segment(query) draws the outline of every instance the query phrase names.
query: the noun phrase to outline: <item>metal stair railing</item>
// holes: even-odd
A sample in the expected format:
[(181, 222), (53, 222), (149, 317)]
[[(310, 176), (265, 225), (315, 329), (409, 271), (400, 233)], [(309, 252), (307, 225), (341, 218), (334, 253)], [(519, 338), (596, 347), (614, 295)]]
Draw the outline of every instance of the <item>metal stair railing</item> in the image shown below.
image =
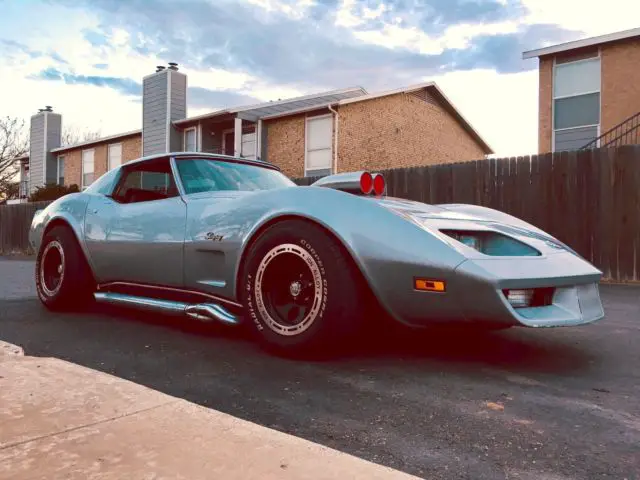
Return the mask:
[(579, 149), (583, 150), (601, 147), (615, 147), (623, 145), (636, 144), (640, 143), (640, 111), (612, 128)]

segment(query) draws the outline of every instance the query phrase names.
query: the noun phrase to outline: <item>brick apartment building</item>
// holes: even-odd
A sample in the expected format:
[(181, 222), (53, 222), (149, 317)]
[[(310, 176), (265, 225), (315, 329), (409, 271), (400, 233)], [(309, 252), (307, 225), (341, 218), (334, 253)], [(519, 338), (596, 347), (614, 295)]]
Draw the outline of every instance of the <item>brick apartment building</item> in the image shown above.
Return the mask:
[(640, 142), (640, 28), (624, 31), (547, 47), (522, 53), (524, 59), (539, 57), (539, 153), (579, 149), (585, 147), (609, 146)]
[(467, 122), (435, 83), (430, 82), (396, 90), (371, 94), (359, 87), (337, 90), (283, 100), (221, 110), (191, 118), (187, 117), (187, 76), (178, 70), (175, 63), (166, 68), (158, 67), (157, 71), (143, 79), (142, 129), (105, 137), (75, 145), (60, 146), (62, 116), (48, 107), (41, 110), (31, 118), (31, 155), (22, 161), (21, 175), (24, 193), (33, 192), (37, 186), (52, 182), (85, 188), (101, 175), (120, 164), (143, 156), (173, 151), (198, 151), (257, 158), (275, 163), (290, 177), (318, 176), (336, 172), (454, 162), (482, 158), (494, 152), (472, 126)]

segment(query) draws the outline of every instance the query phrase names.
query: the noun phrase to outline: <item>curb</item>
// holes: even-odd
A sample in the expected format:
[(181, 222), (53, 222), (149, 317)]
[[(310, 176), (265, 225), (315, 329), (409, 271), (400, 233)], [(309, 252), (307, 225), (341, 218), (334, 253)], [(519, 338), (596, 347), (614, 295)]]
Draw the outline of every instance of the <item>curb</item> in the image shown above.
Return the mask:
[(5, 342), (0, 340), (0, 357), (7, 355), (20, 356), (24, 356), (24, 351), (22, 347)]

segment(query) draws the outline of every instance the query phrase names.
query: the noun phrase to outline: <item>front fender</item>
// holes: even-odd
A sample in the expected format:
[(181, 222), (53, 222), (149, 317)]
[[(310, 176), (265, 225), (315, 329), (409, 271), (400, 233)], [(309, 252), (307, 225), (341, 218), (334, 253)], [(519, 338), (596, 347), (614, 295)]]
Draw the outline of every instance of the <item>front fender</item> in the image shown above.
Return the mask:
[[(274, 194), (271, 199), (266, 195), (259, 201), (271, 203), (273, 208), (265, 208), (260, 218), (244, 231), (238, 258), (242, 259), (255, 236), (267, 225), (279, 219), (292, 216), (306, 219), (322, 226), (336, 237), (349, 253), (383, 307), (396, 319), (403, 317), (396, 310), (398, 304), (393, 298), (398, 289), (412, 291), (414, 276), (451, 280), (455, 270), (466, 258), (439, 238), (413, 223), (366, 198), (322, 187), (299, 187)], [(237, 261), (234, 279), (237, 284), (241, 262)], [(254, 204), (261, 203), (255, 198)]]

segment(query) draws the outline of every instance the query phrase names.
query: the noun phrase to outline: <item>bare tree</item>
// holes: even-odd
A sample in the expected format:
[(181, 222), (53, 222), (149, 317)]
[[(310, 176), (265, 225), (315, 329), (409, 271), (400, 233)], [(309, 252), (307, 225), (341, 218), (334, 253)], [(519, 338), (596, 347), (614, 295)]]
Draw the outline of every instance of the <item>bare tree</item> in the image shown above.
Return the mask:
[[(10, 198), (14, 195), (15, 187), (13, 184), (18, 180), (17, 175), (20, 168), (19, 159), (29, 154), (29, 133), (24, 120), (7, 116), (8, 117), (0, 118), (0, 198)], [(82, 131), (78, 127), (73, 127), (63, 128), (61, 145), (67, 146), (87, 141), (98, 139), (101, 135), (99, 131), (86, 130)]]
[(95, 140), (101, 137), (101, 131), (93, 131), (88, 129), (81, 131), (76, 127), (70, 127), (68, 128), (63, 128), (61, 143), (64, 146), (68, 146), (87, 141)]
[[(28, 140), (28, 135), (25, 129), (25, 122), (17, 118), (5, 117), (0, 119), (0, 188), (8, 183), (12, 182), (18, 171), (19, 167), (19, 159), (28, 154), (29, 145)], [(4, 191), (0, 189), (0, 197)]]

